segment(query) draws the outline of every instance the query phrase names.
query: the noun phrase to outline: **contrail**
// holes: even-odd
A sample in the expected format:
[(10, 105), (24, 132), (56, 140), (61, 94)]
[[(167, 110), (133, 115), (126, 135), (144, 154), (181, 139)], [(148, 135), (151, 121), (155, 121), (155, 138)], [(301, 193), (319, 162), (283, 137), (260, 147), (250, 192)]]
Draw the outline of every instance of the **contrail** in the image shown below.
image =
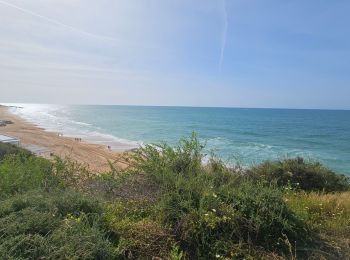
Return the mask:
[(47, 21), (51, 23), (59, 26), (64, 27), (73, 31), (75, 31), (88, 36), (101, 39), (112, 41), (117, 41), (117, 39), (109, 37), (102, 36), (90, 33), (79, 29), (69, 25), (65, 24), (61, 22), (42, 15), (31, 11), (27, 9), (22, 8), (16, 5), (9, 3), (5, 1), (0, 0), (0, 4), (2, 4), (16, 9), (23, 12), (42, 19)]
[(228, 24), (228, 18), (226, 6), (226, 0), (224, 0), (222, 1), (223, 7), (223, 16), (224, 24), (222, 33), (221, 46), (221, 50), (219, 63), (220, 71), (221, 71), (222, 66), (224, 58), (226, 43), (227, 36)]

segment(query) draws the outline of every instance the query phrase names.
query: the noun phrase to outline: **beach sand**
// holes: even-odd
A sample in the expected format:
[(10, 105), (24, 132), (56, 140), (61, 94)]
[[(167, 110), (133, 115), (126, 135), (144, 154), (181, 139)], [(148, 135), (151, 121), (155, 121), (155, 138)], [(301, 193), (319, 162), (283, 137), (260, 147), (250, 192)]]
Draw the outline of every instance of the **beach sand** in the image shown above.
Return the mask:
[[(87, 165), (92, 171), (101, 172), (108, 170), (109, 168), (108, 160), (115, 162), (120, 160), (122, 153), (109, 151), (105, 145), (87, 143), (83, 139), (81, 142), (77, 141), (73, 138), (58, 136), (58, 133), (45, 131), (45, 129), (40, 128), (11, 113), (8, 107), (4, 106), (0, 106), (0, 120), (9, 120), (13, 122), (13, 124), (9, 124), (4, 127), (0, 127), (0, 134), (13, 136), (19, 138), (23, 147), (32, 147), (41, 148), (44, 152), (39, 155), (50, 159), (50, 152), (62, 158), (66, 158), (68, 157), (79, 162)], [(125, 166), (121, 163), (116, 163), (120, 166)]]

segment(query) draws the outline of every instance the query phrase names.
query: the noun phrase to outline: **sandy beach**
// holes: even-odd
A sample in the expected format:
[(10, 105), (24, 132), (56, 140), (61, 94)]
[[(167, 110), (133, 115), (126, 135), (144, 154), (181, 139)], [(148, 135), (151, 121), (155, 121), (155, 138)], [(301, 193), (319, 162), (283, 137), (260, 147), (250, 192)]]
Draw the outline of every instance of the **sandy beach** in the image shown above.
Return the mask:
[(49, 158), (51, 153), (65, 159), (68, 157), (89, 166), (92, 171), (101, 172), (109, 169), (108, 159), (113, 162), (119, 160), (121, 156), (121, 153), (108, 150), (106, 146), (98, 144), (92, 144), (85, 141), (78, 141), (73, 138), (59, 136), (58, 133), (45, 131), (45, 129), (40, 128), (31, 123), (26, 121), (10, 112), (8, 107), (4, 106), (0, 106), (0, 120), (9, 120), (13, 122), (13, 124), (9, 124), (3, 127), (0, 127), (0, 134), (13, 136), (19, 138), (23, 147), (40, 147), (44, 151), (39, 155)]

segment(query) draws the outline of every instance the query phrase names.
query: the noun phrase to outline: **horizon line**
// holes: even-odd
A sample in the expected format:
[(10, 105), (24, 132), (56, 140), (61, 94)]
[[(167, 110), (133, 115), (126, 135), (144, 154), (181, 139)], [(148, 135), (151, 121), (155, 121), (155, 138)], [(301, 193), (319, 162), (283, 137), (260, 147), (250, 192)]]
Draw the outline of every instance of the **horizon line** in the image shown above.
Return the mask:
[(127, 107), (125, 106), (134, 107), (153, 107), (176, 108), (212, 108), (235, 109), (252, 109), (287, 110), (313, 110), (334, 111), (350, 111), (350, 108), (304, 108), (282, 107), (254, 107), (226, 106), (211, 106), (189, 105), (148, 105), (126, 104), (102, 104), (80, 103), (33, 103), (21, 102), (17, 103), (17, 102), (12, 103), (4, 102), (0, 102), (0, 105), (7, 106), (13, 106), (22, 104), (37, 105), (54, 105), (81, 106), (122, 106)]

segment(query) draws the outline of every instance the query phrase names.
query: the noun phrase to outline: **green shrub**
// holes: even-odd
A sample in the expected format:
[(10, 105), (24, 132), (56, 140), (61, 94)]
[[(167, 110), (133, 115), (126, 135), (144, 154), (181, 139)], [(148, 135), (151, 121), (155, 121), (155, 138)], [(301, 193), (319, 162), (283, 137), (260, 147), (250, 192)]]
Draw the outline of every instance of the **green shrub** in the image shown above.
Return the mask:
[(186, 176), (190, 177), (200, 172), (202, 164), (203, 155), (201, 152), (204, 146), (200, 144), (195, 134), (194, 133), (189, 140), (185, 139), (180, 140), (179, 145), (172, 147), (167, 144), (155, 145), (147, 145), (143, 148), (137, 150), (132, 158), (131, 164), (135, 167), (137, 171), (141, 171), (146, 173), (151, 176), (160, 183), (167, 185), (170, 180), (168, 178), (173, 178), (177, 175)]
[(79, 213), (82, 212), (85, 214), (102, 214), (102, 207), (98, 198), (92, 197), (83, 193), (72, 191), (74, 190), (66, 190), (61, 192), (57, 192), (57, 196), (53, 196), (51, 199), (52, 203), (55, 207), (57, 215), (58, 214), (61, 216), (65, 216), (69, 214), (76, 215), (74, 216), (79, 216)]
[(154, 257), (160, 257), (165, 258), (169, 256), (171, 248), (174, 242), (173, 236), (171, 234), (170, 230), (162, 225), (154, 219), (152, 219), (152, 208), (149, 202), (141, 201), (117, 201), (108, 206), (106, 210), (106, 219), (109, 229), (118, 237), (119, 241), (117, 248), (118, 255), (121, 257), (136, 259), (142, 258), (151, 259)]
[[(6, 146), (6, 153), (0, 161), (0, 259), (150, 259), (159, 257), (165, 259), (269, 259), (321, 257), (347, 258), (346, 247), (349, 235), (349, 194), (309, 192), (313, 190), (336, 191), (348, 190), (349, 184), (348, 179), (329, 170), (318, 163), (306, 161), (300, 158), (266, 163), (249, 169), (229, 168), (220, 160), (213, 158), (203, 165), (203, 148), (194, 134), (189, 140), (183, 140), (174, 148), (165, 144), (144, 146), (129, 157), (130, 168), (118, 171), (112, 167), (112, 172), (96, 177), (84, 166), (74, 161), (57, 158), (51, 162), (43, 158), (39, 158), (10, 146)], [(330, 242), (323, 242), (325, 235), (332, 236), (332, 241), (341, 241), (342, 246), (330, 248)], [(308, 191), (303, 192), (291, 186)]]
[(127, 223), (122, 229), (117, 229), (117, 231), (120, 235), (119, 245), (118, 243), (117, 251), (120, 257), (125, 257), (129, 258), (138, 259), (142, 258), (151, 259), (155, 257), (166, 258), (168, 257), (171, 249), (171, 247), (174, 242), (173, 238), (169, 229), (164, 228), (161, 224), (156, 221), (149, 219), (142, 219), (142, 220), (134, 222)]
[(50, 258), (55, 259), (113, 259), (115, 255), (112, 241), (109, 240), (100, 217), (99, 215), (89, 216), (82, 212), (78, 217), (69, 214), (63, 221), (59, 228), (55, 229), (49, 239), (51, 249)]
[(47, 240), (46, 238), (40, 235), (36, 234), (18, 234), (20, 235), (11, 236), (5, 240), (1, 240), (0, 245), (0, 258), (3, 259), (40, 259), (40, 257), (46, 257), (51, 253), (48, 249)]
[(104, 220), (102, 212), (102, 207), (97, 199), (70, 190), (51, 192), (45, 192), (38, 190), (15, 195), (4, 200), (0, 201), (0, 259), (40, 259), (48, 257), (52, 259), (114, 259), (114, 248), (115, 240), (110, 240), (104, 224)]
[(55, 185), (56, 179), (52, 174), (52, 166), (51, 162), (45, 159), (37, 157), (32, 156), (28, 156), (21, 154), (12, 154), (5, 157), (0, 163), (0, 197), (3, 196), (14, 195), (12, 194), (23, 192), (40, 187), (43, 188), (47, 188)]
[(0, 219), (0, 225), (2, 228), (0, 231), (0, 235), (4, 240), (6, 237), (10, 237), (14, 235), (27, 234), (39, 235), (44, 236), (51, 232), (59, 223), (58, 218), (55, 217), (54, 213), (49, 211), (45, 212), (41, 212), (34, 208), (27, 208), (22, 210), (12, 213)]
[(328, 192), (341, 191), (347, 191), (350, 187), (349, 178), (343, 175), (338, 175), (318, 162), (307, 161), (299, 157), (294, 159), (289, 159), (281, 161), (268, 161), (249, 170), (248, 173), (252, 178), (263, 179), (269, 182), (276, 182), (278, 185), (283, 186), (291, 185), (306, 191), (324, 191)]
[(30, 155), (32, 154), (28, 151), (17, 146), (9, 144), (3, 143), (0, 142), (0, 161), (6, 157), (7, 155), (12, 154), (21, 154), (26, 157), (32, 156)]
[(308, 235), (307, 228), (299, 218), (290, 211), (287, 205), (284, 201), (282, 192), (279, 189), (272, 186), (268, 187), (265, 185), (247, 182), (236, 187), (233, 193), (231, 191), (229, 196), (226, 196), (225, 193), (221, 193), (225, 198), (242, 217), (243, 222), (242, 226), (248, 228), (242, 232), (246, 234), (246, 241), (250, 241), (255, 245), (262, 246), (267, 249), (273, 249), (282, 247), (281, 242), (286, 237), (291, 241), (298, 241), (302, 242), (306, 240)]
[(92, 178), (94, 175), (89, 169), (87, 165), (78, 162), (69, 158), (62, 159), (62, 158), (56, 156), (52, 163), (52, 169), (51, 174), (56, 177), (59, 181), (59, 185), (65, 187), (69, 187), (73, 188), (77, 190), (83, 191), (86, 189), (85, 186)]
[(213, 258), (217, 255), (228, 257), (236, 251), (240, 244), (248, 247), (262, 247), (269, 250), (287, 254), (290, 246), (285, 243), (286, 239), (292, 243), (305, 244), (310, 236), (307, 226), (289, 209), (282, 198), (282, 192), (273, 187), (268, 187), (247, 182), (239, 186), (222, 187), (221, 189), (209, 188), (195, 195), (194, 189), (186, 190), (186, 187), (182, 187), (181, 191), (173, 191), (165, 195), (158, 206), (159, 216), (163, 221), (164, 225), (170, 224), (176, 232), (176, 236), (185, 250), (194, 258), (209, 256)]
[(278, 188), (251, 181), (241, 173), (227, 168), (220, 161), (213, 159), (205, 167), (201, 163), (202, 147), (194, 135), (189, 141), (183, 141), (174, 149), (163, 145), (161, 149), (149, 145), (137, 152), (136, 169), (152, 177), (160, 184), (162, 192), (160, 198), (155, 206), (156, 218), (165, 226), (171, 226), (176, 239), (183, 250), (192, 258), (206, 258), (247, 256), (247, 248), (262, 247), (268, 250), (284, 253), (289, 253), (290, 247), (290, 242), (306, 243), (309, 236), (308, 229), (298, 217), (289, 210), (283, 198), (283, 194)]

